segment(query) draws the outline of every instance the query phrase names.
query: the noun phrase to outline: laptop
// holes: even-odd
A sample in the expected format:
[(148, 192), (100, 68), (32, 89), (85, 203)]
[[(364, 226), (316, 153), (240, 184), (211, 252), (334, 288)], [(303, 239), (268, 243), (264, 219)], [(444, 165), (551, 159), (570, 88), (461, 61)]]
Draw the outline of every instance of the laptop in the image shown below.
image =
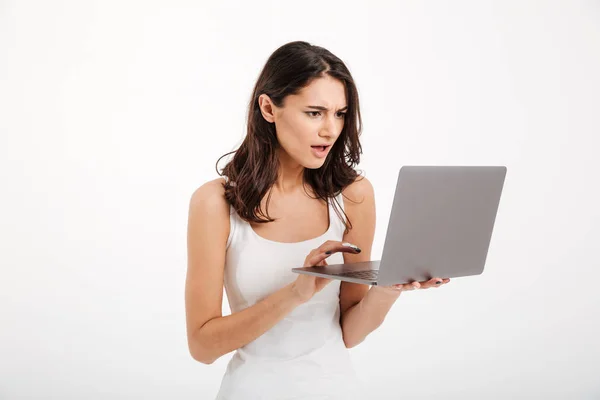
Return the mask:
[(483, 273), (507, 170), (506, 166), (402, 166), (399, 172), (381, 260), (298, 268), (292, 268), (293, 272), (362, 284), (386, 286), (428, 280), (434, 277), (448, 278), (478, 275)]

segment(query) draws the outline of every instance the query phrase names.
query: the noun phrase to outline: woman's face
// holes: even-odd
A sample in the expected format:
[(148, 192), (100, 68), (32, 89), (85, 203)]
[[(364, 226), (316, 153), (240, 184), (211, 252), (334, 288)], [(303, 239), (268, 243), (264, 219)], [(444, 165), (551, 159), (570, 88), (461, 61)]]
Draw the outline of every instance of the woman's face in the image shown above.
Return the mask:
[[(277, 139), (282, 149), (297, 163), (307, 168), (316, 169), (321, 167), (329, 153), (333, 144), (342, 132), (347, 107), (344, 83), (327, 76), (314, 80), (297, 94), (287, 96), (284, 100), (283, 108), (274, 107), (267, 95), (261, 95), (259, 102), (264, 117), (270, 122), (275, 122)], [(322, 146), (326, 146), (324, 150)]]

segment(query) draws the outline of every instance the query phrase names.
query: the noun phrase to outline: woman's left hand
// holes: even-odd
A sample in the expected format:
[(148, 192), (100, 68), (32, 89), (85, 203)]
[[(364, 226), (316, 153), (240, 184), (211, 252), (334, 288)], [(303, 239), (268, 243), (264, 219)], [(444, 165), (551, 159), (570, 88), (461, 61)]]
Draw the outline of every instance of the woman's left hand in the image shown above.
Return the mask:
[(415, 281), (410, 283), (393, 285), (389, 286), (373, 286), (372, 289), (378, 288), (376, 289), (379, 290), (398, 294), (403, 291), (407, 291), (419, 289), (428, 289), (434, 287), (440, 287), (445, 284), (446, 284), (451, 280), (448, 278), (439, 278), (435, 277), (429, 280), (420, 282)]

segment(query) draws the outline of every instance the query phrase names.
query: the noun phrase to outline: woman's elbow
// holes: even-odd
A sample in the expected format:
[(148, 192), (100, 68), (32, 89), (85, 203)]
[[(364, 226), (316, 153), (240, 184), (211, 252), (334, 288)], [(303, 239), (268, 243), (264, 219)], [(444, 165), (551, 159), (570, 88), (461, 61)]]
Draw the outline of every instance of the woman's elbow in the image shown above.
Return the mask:
[(365, 339), (351, 338), (350, 338), (345, 335), (343, 335), (343, 341), (346, 348), (352, 348), (356, 346), (361, 343)]
[(213, 363), (217, 360), (215, 359), (217, 358), (211, 357), (205, 352), (190, 349), (190, 352), (189, 350), (191, 356), (194, 360), (204, 364), (209, 365)]
[(204, 364), (209, 365), (215, 362), (219, 358), (208, 352), (209, 346), (204, 346), (196, 339), (189, 339), (188, 342), (188, 349), (191, 356), (194, 360)]

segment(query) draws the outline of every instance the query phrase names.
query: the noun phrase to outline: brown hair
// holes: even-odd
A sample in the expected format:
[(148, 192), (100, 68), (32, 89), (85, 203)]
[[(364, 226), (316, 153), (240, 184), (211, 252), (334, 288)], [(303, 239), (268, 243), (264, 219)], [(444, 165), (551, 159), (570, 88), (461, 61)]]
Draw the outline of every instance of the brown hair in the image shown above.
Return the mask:
[[(359, 163), (362, 150), (359, 140), (362, 128), (358, 94), (354, 81), (348, 69), (342, 61), (326, 49), (303, 41), (294, 41), (286, 44), (274, 51), (267, 61), (255, 85), (249, 104), (247, 123), (247, 133), (239, 148), (220, 157), (216, 164), (217, 174), (227, 176), (228, 180), (224, 185), (226, 198), (241, 218), (249, 222), (263, 223), (275, 221), (260, 209), (261, 200), (276, 180), (279, 166), (279, 162), (276, 150), (279, 145), (275, 132), (275, 126), (264, 119), (260, 111), (258, 99), (261, 94), (267, 94), (277, 107), (281, 107), (286, 96), (296, 94), (303, 88), (309, 85), (314, 79), (328, 75), (342, 82), (345, 87), (348, 108), (342, 132), (332, 147), (323, 165), (317, 169), (304, 168), (303, 182), (308, 184), (319, 199), (333, 198), (354, 181), (358, 175), (354, 167)], [(218, 164), (222, 158), (232, 153), (236, 154), (219, 173)], [(270, 198), (269, 192), (267, 209)]]

